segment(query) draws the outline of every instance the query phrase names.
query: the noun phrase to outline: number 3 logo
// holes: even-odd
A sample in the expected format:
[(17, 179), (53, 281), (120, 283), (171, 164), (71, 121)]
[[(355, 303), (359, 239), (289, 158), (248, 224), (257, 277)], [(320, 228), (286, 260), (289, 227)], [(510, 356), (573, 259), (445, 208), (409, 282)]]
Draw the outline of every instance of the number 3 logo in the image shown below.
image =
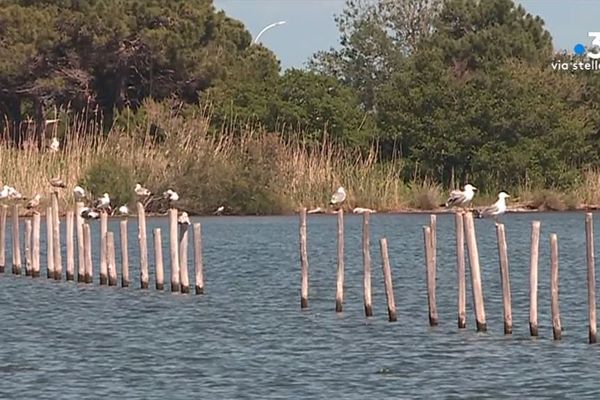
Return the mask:
[(588, 36), (594, 38), (592, 42), (592, 44), (595, 48), (595, 52), (589, 51), (588, 53), (588, 57), (594, 59), (600, 59), (600, 32), (588, 32)]

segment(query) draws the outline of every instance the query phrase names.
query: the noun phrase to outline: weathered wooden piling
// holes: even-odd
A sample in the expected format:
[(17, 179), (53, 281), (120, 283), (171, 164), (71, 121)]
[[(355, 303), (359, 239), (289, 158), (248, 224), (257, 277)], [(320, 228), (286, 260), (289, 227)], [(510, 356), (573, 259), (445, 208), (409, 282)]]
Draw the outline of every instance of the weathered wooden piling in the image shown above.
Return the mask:
[(195, 291), (196, 295), (204, 294), (204, 275), (203, 266), (202, 243), (202, 229), (200, 223), (196, 223), (193, 225), (194, 235), (194, 254), (195, 276)]
[(559, 306), (559, 286), (558, 253), (557, 235), (553, 232), (550, 236), (551, 255), (550, 253), (551, 266), (550, 270), (551, 286), (551, 308), (552, 322), (553, 336), (554, 340), (560, 340), (562, 335)]
[(127, 218), (125, 217), (120, 220), (120, 236), (121, 258), (121, 269), (122, 273), (121, 278), (121, 287), (128, 287), (130, 283), (129, 270), (128, 244), (128, 239), (127, 235), (128, 231), (127, 224)]
[(106, 255), (107, 259), (108, 279), (108, 286), (116, 286), (117, 282), (117, 271), (116, 266), (115, 247), (114, 232), (108, 231), (106, 235)]
[(429, 322), (430, 326), (436, 326), (438, 323), (438, 316), (436, 304), (436, 270), (433, 258), (433, 238), (431, 226), (424, 226), (423, 231), (425, 258), (427, 293)]
[(512, 320), (511, 297), (510, 283), (507, 245), (504, 224), (498, 223), (496, 225), (497, 244), (498, 246), (499, 264), (501, 283), (503, 303), (504, 329), (504, 334), (512, 334)]
[(53, 279), (55, 274), (54, 263), (54, 251), (53, 228), (53, 218), (52, 207), (48, 207), (46, 211), (46, 251), (47, 259), (46, 257), (47, 265), (47, 279)]
[(156, 273), (155, 271), (156, 285), (156, 290), (164, 290), (164, 278), (163, 257), (162, 246), (161, 229), (156, 227), (153, 231), (154, 247), (155, 263)]
[(52, 193), (52, 226), (53, 232), (52, 236), (53, 240), (54, 271), (54, 276), (53, 276), (55, 280), (61, 280), (62, 270), (62, 259), (60, 237), (60, 222), (58, 200), (58, 194), (56, 191)]
[(85, 283), (90, 284), (93, 282), (93, 266), (91, 244), (91, 230), (89, 224), (85, 223), (83, 224), (84, 250), (84, 259), (85, 263), (84, 276)]
[(18, 204), (14, 203), (12, 209), (12, 249), (13, 253), (12, 258), (13, 261), (12, 266), (12, 270), (13, 274), (21, 274), (21, 255), (19, 225)]
[(178, 243), (178, 213), (176, 209), (171, 208), (168, 212), (169, 220), (169, 232), (170, 254), (171, 292), (180, 292), (180, 285)]
[(181, 293), (189, 293), (188, 261), (189, 231), (189, 225), (185, 224), (180, 224), (179, 241), (179, 260), (180, 284)]
[(597, 343), (596, 298), (595, 292), (596, 288), (595, 267), (594, 238), (593, 225), (593, 217), (591, 213), (586, 213), (585, 221), (586, 241), (587, 267), (588, 304), (589, 336), (589, 343)]
[(84, 248), (83, 225), (84, 221), (81, 216), (81, 212), (85, 204), (81, 202), (77, 202), (75, 208), (76, 212), (75, 214), (77, 243), (78, 257), (78, 265), (77, 282), (85, 282), (85, 259)]
[(530, 309), (529, 318), (530, 336), (538, 336), (538, 314), (537, 310), (538, 290), (538, 274), (539, 252), (540, 228), (541, 224), (540, 221), (532, 221), (531, 239), (530, 260), (530, 280), (529, 282), (530, 286), (529, 290), (530, 294)]
[(371, 267), (370, 244), (370, 212), (366, 211), (363, 215), (362, 247), (363, 255), (363, 264), (364, 274), (363, 278), (364, 300), (365, 317), (369, 317), (373, 316), (371, 288)]
[[(300, 230), (299, 234), (300, 244), (301, 277), (301, 309), (308, 309), (308, 266), (307, 243), (307, 208), (302, 208), (299, 213), (300, 223)], [(197, 276), (196, 278), (196, 284), (198, 283)]]
[(101, 211), (100, 216), (100, 258), (99, 281), (100, 285), (108, 285), (108, 269), (107, 265), (106, 244), (106, 236), (108, 229), (108, 215), (106, 211)]
[(481, 280), (479, 258), (474, 223), (472, 212), (466, 212), (463, 217), (463, 221), (466, 237), (470, 271), (472, 285), (473, 299), (476, 321), (477, 332), (483, 332), (487, 331), (487, 327), (482, 286)]
[(6, 259), (5, 243), (6, 241), (6, 223), (8, 211), (8, 205), (1, 205), (0, 208), (0, 273), (5, 273)]
[(40, 214), (36, 212), (33, 216), (32, 221), (32, 234), (31, 249), (32, 277), (36, 278), (40, 276), (40, 219)]
[(434, 270), (437, 270), (437, 217), (434, 213), (430, 215), (430, 220), (431, 238), (432, 260), (434, 268)]
[(456, 245), (457, 284), (458, 290), (458, 299), (457, 303), (458, 311), (458, 328), (462, 329), (466, 327), (466, 289), (465, 266), (464, 241), (464, 229), (462, 212), (456, 212), (455, 217)]
[(397, 316), (395, 302), (394, 297), (392, 276), (388, 253), (387, 238), (380, 238), (380, 247), (382, 262), (382, 266), (384, 278), (384, 284), (388, 309), (388, 318), (391, 323), (397, 320)]
[(337, 253), (338, 260), (336, 274), (336, 312), (343, 312), (343, 302), (344, 280), (344, 226), (343, 209), (339, 208), (337, 215), (337, 240), (338, 244)]
[(32, 223), (30, 219), (25, 219), (25, 235), (24, 240), (25, 262), (25, 276), (32, 276), (31, 250), (32, 228)]
[(137, 204), (138, 224), (138, 237), (140, 252), (140, 285), (142, 289), (147, 289), (149, 280), (148, 263), (148, 253), (147, 244), (146, 223), (145, 210), (142, 203), (138, 202)]
[(74, 247), (74, 211), (67, 211), (66, 216), (66, 281), (73, 281), (75, 274)]

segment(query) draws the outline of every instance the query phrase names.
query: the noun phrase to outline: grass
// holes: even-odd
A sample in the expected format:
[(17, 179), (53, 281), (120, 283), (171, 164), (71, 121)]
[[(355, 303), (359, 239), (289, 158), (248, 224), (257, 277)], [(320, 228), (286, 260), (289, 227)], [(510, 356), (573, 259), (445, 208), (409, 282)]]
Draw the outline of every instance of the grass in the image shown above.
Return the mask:
[[(73, 204), (71, 188), (78, 184), (94, 191), (92, 199), (107, 191), (114, 200), (113, 206), (134, 203), (133, 184), (138, 181), (156, 194), (170, 188), (180, 193), (181, 200), (177, 207), (192, 213), (207, 214), (224, 204), (229, 214), (272, 214), (291, 213), (301, 207), (325, 207), (333, 191), (339, 186), (344, 186), (348, 194), (346, 208), (351, 209), (357, 206), (372, 208), (380, 211), (435, 210), (445, 201), (448, 190), (430, 179), (405, 183), (401, 178), (403, 160), (380, 164), (375, 150), (365, 153), (340, 148), (327, 140), (317, 145), (291, 141), (278, 134), (247, 128), (240, 133), (224, 131), (216, 134), (210, 130), (210, 114), (182, 116), (160, 104), (150, 102), (145, 105), (147, 120), (143, 123), (117, 125), (105, 134), (100, 126), (87, 126), (77, 119), (64, 122), (59, 134), (61, 149), (55, 153), (26, 144), (19, 150), (5, 140), (0, 143), (0, 183), (14, 186), (26, 196), (33, 197), (37, 192), (43, 195), (41, 209), (49, 204), (49, 178), (57, 176), (62, 178), (69, 188), (58, 195), (63, 207)], [(550, 189), (521, 188), (512, 193), (511, 202), (539, 209), (558, 210), (581, 208), (581, 204), (600, 205), (600, 170), (582, 171), (581, 184), (569, 195)], [(496, 194), (477, 193), (474, 206), (495, 202)], [(159, 211), (165, 206), (156, 202), (148, 211)], [(160, 126), (160, 136), (155, 135), (154, 126)]]

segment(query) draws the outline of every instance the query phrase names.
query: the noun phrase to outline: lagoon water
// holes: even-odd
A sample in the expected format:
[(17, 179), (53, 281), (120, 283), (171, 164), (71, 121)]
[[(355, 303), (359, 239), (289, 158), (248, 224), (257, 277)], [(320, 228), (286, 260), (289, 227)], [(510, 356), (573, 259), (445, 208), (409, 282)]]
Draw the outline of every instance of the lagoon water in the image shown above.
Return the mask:
[[(494, 221), (476, 220), (488, 329), (486, 334), (475, 333), (469, 281), (467, 285), (467, 330), (456, 328), (456, 287), (453, 215), (438, 215), (438, 256), (437, 295), (440, 326), (428, 328), (422, 229), (429, 215), (372, 215), (371, 225), (374, 317), (367, 320), (363, 315), (362, 290), (361, 216), (346, 216), (346, 269), (344, 313), (335, 315), (336, 221), (335, 216), (308, 216), (310, 311), (299, 311), (298, 217), (231, 217), (195, 218), (203, 224), (206, 295), (172, 295), (153, 290), (153, 252), (150, 246), (151, 290), (141, 291), (138, 282), (136, 220), (132, 217), (129, 236), (132, 288), (98, 287), (98, 261), (95, 253), (94, 286), (13, 276), (9, 273), (0, 275), (0, 398), (49, 399), (123, 398), (132, 399), (262, 399), (525, 398), (599, 398), (600, 346), (587, 344), (587, 318), (584, 213), (561, 213), (553, 214), (511, 214), (505, 216), (513, 301), (514, 335), (502, 335), (502, 307)], [(528, 337), (528, 276), (530, 221), (542, 220), (539, 284), (539, 339)], [(548, 233), (558, 232), (560, 260), (560, 302), (564, 340), (553, 343), (550, 322), (549, 259)], [(378, 238), (387, 236), (398, 312), (398, 322), (387, 323)], [(168, 275), (167, 219), (148, 219), (149, 245), (153, 227), (163, 227), (166, 280)], [(118, 233), (118, 220), (113, 220), (108, 227)], [(45, 277), (45, 256), (42, 252), (42, 273)], [(93, 222), (95, 242), (99, 224)]]

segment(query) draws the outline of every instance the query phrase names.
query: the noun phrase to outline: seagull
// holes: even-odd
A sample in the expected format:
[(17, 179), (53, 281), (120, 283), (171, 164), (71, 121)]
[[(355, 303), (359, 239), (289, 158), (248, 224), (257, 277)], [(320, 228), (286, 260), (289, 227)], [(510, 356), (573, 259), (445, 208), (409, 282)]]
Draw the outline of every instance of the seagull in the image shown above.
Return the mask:
[(452, 190), (445, 204), (446, 207), (450, 207), (464, 205), (472, 201), (475, 193), (473, 192), (478, 189), (470, 184), (466, 184), (463, 191), (459, 190)]
[(212, 214), (217, 215), (221, 215), (225, 209), (225, 207), (223, 206), (219, 206), (215, 212)]
[(340, 186), (337, 190), (332, 196), (330, 201), (330, 205), (340, 205), (345, 201), (346, 197), (346, 193), (344, 188)]
[(16, 200), (21, 199), (23, 198), (22, 194), (19, 192), (13, 187), (8, 186), (8, 198)]
[(38, 207), (40, 203), (41, 196), (40, 194), (36, 194), (26, 205), (26, 208), (29, 209), (34, 209)]
[(103, 196), (98, 199), (96, 203), (96, 208), (103, 210), (105, 209), (109, 209), (110, 207), (110, 198), (108, 194), (109, 193), (104, 193)]
[(507, 209), (506, 203), (505, 199), (511, 197), (505, 192), (500, 192), (498, 195), (498, 200), (491, 206), (484, 209), (479, 212), (478, 217), (480, 218), (493, 217), (497, 220), (498, 216), (505, 213)]
[(10, 193), (10, 187), (6, 185), (5, 184), (0, 192), (0, 200), (3, 200), (8, 198)]
[(182, 212), (178, 219), (178, 224), (183, 225), (190, 225), (190, 220), (188, 215), (187, 212)]
[(88, 207), (83, 207), (80, 212), (80, 216), (85, 219), (98, 219), (99, 217), (99, 213), (93, 210)]
[(74, 196), (77, 201), (81, 200), (85, 198), (86, 194), (85, 190), (80, 186), (75, 186), (74, 190), (73, 191)]
[(371, 209), (367, 208), (359, 207), (357, 207), (353, 209), (352, 212), (356, 214), (363, 214), (366, 212), (372, 213), (376, 213), (376, 210)]
[(51, 186), (58, 188), (66, 188), (66, 185), (61, 178), (57, 177), (56, 177), (49, 179)]
[(119, 214), (124, 215), (128, 215), (129, 213), (129, 211), (127, 205), (121, 205), (118, 210)]
[(171, 207), (171, 203), (179, 200), (179, 195), (174, 191), (170, 189), (169, 189), (163, 193), (163, 197), (168, 200), (168, 204), (170, 208)]
[(318, 207), (307, 211), (307, 214), (312, 214), (323, 213), (327, 211), (325, 209), (321, 207)]
[(136, 184), (134, 190), (137, 196), (149, 196), (152, 194), (148, 189), (141, 186), (141, 184), (137, 183)]
[(60, 145), (59, 140), (55, 137), (53, 137), (49, 146), (50, 151), (55, 152), (57, 152), (59, 149)]

